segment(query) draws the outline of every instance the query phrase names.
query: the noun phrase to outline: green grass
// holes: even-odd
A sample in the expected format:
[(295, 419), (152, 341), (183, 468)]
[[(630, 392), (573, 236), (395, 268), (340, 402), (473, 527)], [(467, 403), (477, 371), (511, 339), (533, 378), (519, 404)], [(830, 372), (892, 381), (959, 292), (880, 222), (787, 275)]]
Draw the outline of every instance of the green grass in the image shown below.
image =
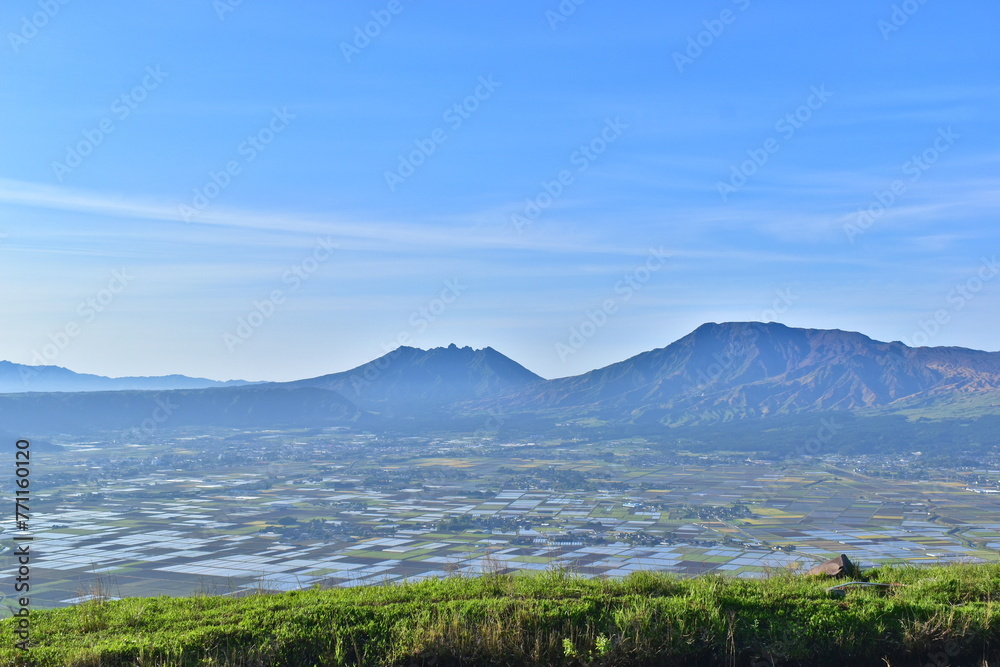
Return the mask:
[[(452, 577), (408, 584), (296, 592), (245, 597), (132, 598), (32, 613), (33, 666), (216, 665), (602, 665), (746, 665), (757, 667), (780, 665), (852, 666), (1000, 665), (1000, 564), (920, 568), (888, 567), (868, 572), (868, 580), (906, 584), (887, 594), (857, 590), (838, 600), (825, 591), (831, 580), (781, 573), (759, 581), (711, 576), (687, 579), (642, 571), (622, 580), (587, 579), (555, 570), (536, 575), (491, 575), (475, 578)], [(12, 619), (1, 621), (0, 665), (17, 665), (21, 655), (12, 645)]]

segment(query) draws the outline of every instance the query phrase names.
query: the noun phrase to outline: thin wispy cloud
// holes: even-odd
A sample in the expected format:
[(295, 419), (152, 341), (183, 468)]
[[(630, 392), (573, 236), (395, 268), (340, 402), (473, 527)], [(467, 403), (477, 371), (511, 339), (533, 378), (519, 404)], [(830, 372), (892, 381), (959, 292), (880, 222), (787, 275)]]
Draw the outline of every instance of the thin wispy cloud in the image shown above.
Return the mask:
[[(623, 13), (611, 5), (585, 4), (553, 29), (542, 8), (506, 4), (465, 13), (434, 4), (412, 6), (350, 60), (336, 48), (370, 13), (340, 5), (282, 14), (260, 3), (241, 3), (225, 20), (186, 1), (162, 6), (152, 29), (142, 12), (62, 12), (20, 51), (6, 54), (0, 112), (7, 121), (0, 161), (0, 275), (6, 295), (0, 318), (18, 326), (0, 328), (0, 357), (25, 362), (122, 268), (136, 278), (58, 357), (106, 374), (133, 375), (184, 371), (203, 376), (289, 379), (321, 358), (326, 367), (356, 367), (409, 330), (416, 345), (503, 341), (545, 376), (570, 374), (625, 351), (665, 345), (702, 322), (758, 316), (790, 284), (801, 297), (782, 317), (801, 326), (831, 325), (901, 339), (967, 272), (1000, 244), (1000, 126), (995, 25), (984, 8), (928, 5), (885, 41), (875, 22), (892, 9), (854, 0), (834, 6), (737, 3), (736, 22), (698, 48), (682, 69), (674, 59), (720, 10), (642, 0)], [(995, 348), (997, 283), (990, 282), (936, 342)], [(605, 299), (618, 297), (621, 308), (583, 354), (559, 361), (553, 346)], [(245, 346), (230, 354), (221, 336), (275, 293), (283, 300)], [(961, 137), (893, 198), (883, 196), (915, 155), (923, 155), (950, 126)], [(457, 277), (469, 288), (431, 320), (418, 315)], [(148, 65), (169, 73), (156, 87), (132, 95)], [(670, 258), (657, 272), (643, 269), (652, 248)], [(626, 277), (643, 282), (627, 301), (614, 288)], [(613, 140), (603, 129), (618, 117), (627, 127)], [(819, 104), (812, 87), (823, 86), (833, 95)], [(260, 49), (267, 42), (295, 45), (288, 49)], [(737, 183), (723, 198), (718, 184)], [(853, 231), (868, 208), (873, 218)]]

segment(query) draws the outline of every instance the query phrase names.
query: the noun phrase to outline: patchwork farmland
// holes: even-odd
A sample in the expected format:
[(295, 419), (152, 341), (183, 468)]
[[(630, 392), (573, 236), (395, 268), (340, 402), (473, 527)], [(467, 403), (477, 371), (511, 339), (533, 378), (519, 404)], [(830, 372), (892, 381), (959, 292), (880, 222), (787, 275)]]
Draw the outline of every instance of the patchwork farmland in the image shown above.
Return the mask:
[[(338, 430), (303, 432), (220, 432), (208, 434), (164, 434), (144, 442), (109, 440), (63, 443), (67, 452), (37, 454), (35, 498), (31, 514), (33, 599), (41, 606), (64, 606), (94, 597), (249, 593), (326, 586), (346, 587), (425, 578), (564, 568), (591, 576), (620, 577), (641, 569), (692, 575), (714, 571), (741, 577), (761, 577), (777, 571), (802, 570), (839, 552), (864, 565), (888, 562), (934, 563), (1000, 561), (1000, 494), (995, 494), (998, 462), (925, 474), (917, 457), (849, 460), (834, 456), (778, 461), (715, 453), (664, 452), (641, 440), (613, 442), (480, 442), (474, 439), (390, 438)], [(0, 544), (9, 550), (14, 526), (6, 522)]]

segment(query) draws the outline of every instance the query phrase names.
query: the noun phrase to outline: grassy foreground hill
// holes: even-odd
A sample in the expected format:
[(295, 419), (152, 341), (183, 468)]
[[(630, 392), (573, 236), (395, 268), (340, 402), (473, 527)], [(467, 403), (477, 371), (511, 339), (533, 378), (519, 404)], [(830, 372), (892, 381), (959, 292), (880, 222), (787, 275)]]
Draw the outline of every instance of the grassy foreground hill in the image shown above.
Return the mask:
[(204, 665), (641, 665), (748, 665), (754, 667), (785, 665), (889, 666), (962, 665), (981, 667), (1000, 665), (1000, 564), (919, 568), (887, 567), (868, 572), (866, 580), (903, 584), (886, 593), (857, 589), (838, 599), (825, 591), (831, 579), (781, 574), (759, 581), (710, 576), (684, 580), (660, 573), (636, 573), (622, 580), (589, 579), (554, 571), (534, 576), (495, 574), (474, 578), (451, 578), (408, 584), (307, 591), (245, 597), (143, 598), (91, 602), (68, 608), (33, 612), (31, 634), (36, 643), (27, 656), (12, 646), (12, 619), (1, 621), (0, 664), (45, 666)]

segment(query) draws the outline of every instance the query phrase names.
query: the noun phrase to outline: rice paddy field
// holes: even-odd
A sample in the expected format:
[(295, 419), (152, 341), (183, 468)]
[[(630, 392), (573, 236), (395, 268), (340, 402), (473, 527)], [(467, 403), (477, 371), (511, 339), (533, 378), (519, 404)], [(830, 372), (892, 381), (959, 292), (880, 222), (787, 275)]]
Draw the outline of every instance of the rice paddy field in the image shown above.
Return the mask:
[[(654, 571), (686, 576), (715, 573), (737, 578), (760, 578), (776, 571), (800, 572), (841, 552), (867, 568), (888, 564), (982, 563), (1000, 561), (1000, 494), (996, 493), (999, 463), (983, 459), (977, 468), (926, 471), (916, 456), (771, 460), (721, 452), (665, 451), (641, 440), (613, 441), (479, 442), (472, 438), (386, 438), (363, 433), (333, 431), (165, 432), (140, 443), (113, 437), (67, 442), (59, 454), (37, 453), (30, 522), (33, 609), (73, 605), (91, 598), (96, 587), (104, 597), (181, 596), (363, 586), (488, 573), (531, 573), (557, 568), (592, 577), (623, 578), (634, 572)], [(0, 551), (12, 552), (16, 533), (12, 515), (0, 524)], [(13, 604), (14, 590), (9, 586), (0, 616)]]

